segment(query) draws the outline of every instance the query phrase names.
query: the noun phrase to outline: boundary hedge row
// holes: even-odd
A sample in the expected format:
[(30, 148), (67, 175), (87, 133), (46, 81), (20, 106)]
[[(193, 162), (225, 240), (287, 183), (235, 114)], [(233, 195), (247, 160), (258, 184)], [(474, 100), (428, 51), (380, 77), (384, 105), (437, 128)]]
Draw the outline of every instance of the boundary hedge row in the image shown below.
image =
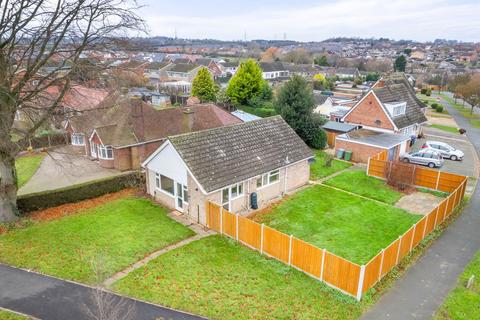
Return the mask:
[(68, 203), (78, 202), (84, 200), (94, 198), (105, 194), (119, 191), (126, 188), (138, 186), (141, 182), (141, 175), (137, 172), (129, 172), (117, 176), (100, 179), (59, 189), (50, 190), (19, 196), (17, 199), (17, 205), (20, 213), (27, 213), (32, 211), (44, 209), (57, 206)]

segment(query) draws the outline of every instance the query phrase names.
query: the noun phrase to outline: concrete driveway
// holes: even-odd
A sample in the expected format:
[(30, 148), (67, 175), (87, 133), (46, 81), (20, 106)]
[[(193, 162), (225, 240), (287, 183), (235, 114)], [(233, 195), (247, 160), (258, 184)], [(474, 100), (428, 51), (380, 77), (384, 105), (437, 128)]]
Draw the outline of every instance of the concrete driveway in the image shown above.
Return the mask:
[(20, 195), (61, 188), (90, 181), (122, 174), (117, 170), (101, 168), (97, 161), (93, 161), (81, 154), (77, 152), (70, 146), (64, 146), (49, 152), (42, 162), (39, 168), (32, 178), (19, 190), (18, 194)]
[(445, 159), (445, 163), (441, 170), (444, 171), (472, 177), (477, 177), (479, 172), (479, 165), (477, 155), (474, 147), (470, 142), (467, 137), (459, 134), (450, 133), (433, 128), (426, 127), (424, 131), (425, 135), (425, 138), (417, 140), (413, 148), (415, 151), (421, 148), (426, 140), (443, 142), (452, 146), (457, 149), (462, 150), (465, 154), (463, 161), (452, 161), (448, 159)]

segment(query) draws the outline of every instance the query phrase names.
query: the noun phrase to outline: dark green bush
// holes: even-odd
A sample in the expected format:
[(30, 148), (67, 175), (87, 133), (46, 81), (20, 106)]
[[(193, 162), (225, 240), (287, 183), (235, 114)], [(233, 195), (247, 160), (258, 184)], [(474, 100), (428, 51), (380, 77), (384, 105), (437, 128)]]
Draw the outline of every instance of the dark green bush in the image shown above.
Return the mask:
[(431, 108), (436, 110), (440, 105), (437, 103), (432, 103), (431, 106)]
[(436, 111), (440, 113), (442, 113), (444, 109), (442, 105), (438, 105), (436, 108)]
[(26, 195), (22, 195), (17, 198), (17, 202), (18, 208), (21, 213), (25, 213), (33, 211), (57, 206), (68, 203), (72, 203), (100, 196), (109, 193), (116, 192), (129, 187), (138, 186), (141, 182), (140, 175), (136, 172), (129, 172), (118, 176), (101, 179), (63, 188), (59, 189), (45, 191)]
[(237, 108), (243, 111), (263, 118), (273, 116), (277, 114), (271, 103), (264, 105), (264, 107), (259, 107), (241, 106)]
[(421, 90), (421, 94), (425, 95), (427, 92), (427, 88), (422, 88)]

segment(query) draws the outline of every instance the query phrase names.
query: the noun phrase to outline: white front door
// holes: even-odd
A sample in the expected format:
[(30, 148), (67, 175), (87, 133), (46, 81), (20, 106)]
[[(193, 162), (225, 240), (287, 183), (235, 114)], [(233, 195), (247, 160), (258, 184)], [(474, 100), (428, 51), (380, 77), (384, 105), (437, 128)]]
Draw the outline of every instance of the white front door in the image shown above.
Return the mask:
[(175, 185), (175, 206), (178, 211), (183, 212), (184, 212), (185, 208), (185, 205), (188, 204), (188, 190), (186, 186), (181, 184), (181, 183), (176, 182)]
[(91, 141), (90, 146), (91, 156), (96, 158), (97, 156), (97, 147), (95, 142)]

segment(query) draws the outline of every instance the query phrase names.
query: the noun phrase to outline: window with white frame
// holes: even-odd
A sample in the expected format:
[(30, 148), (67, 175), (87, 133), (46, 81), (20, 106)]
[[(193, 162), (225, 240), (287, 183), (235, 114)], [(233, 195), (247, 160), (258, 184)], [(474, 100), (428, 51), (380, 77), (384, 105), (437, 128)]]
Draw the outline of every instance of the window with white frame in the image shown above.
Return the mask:
[(232, 186), (222, 189), (222, 205), (224, 209), (229, 210), (230, 210), (230, 204), (231, 200), (233, 200), (242, 196), (243, 196), (243, 182), (232, 185)]
[(263, 175), (257, 178), (256, 184), (257, 188), (261, 188), (262, 187), (267, 186), (276, 182), (279, 181), (279, 170), (277, 169)]
[(72, 143), (72, 145), (80, 146), (84, 146), (85, 144), (85, 139), (83, 134), (75, 133), (73, 133), (71, 137)]
[(155, 176), (155, 184), (156, 188), (172, 196), (175, 196), (175, 187), (174, 180), (168, 177), (161, 174), (156, 173)]
[(113, 159), (113, 150), (111, 146), (107, 146), (99, 145), (98, 148), (98, 155), (100, 159), (110, 160)]

